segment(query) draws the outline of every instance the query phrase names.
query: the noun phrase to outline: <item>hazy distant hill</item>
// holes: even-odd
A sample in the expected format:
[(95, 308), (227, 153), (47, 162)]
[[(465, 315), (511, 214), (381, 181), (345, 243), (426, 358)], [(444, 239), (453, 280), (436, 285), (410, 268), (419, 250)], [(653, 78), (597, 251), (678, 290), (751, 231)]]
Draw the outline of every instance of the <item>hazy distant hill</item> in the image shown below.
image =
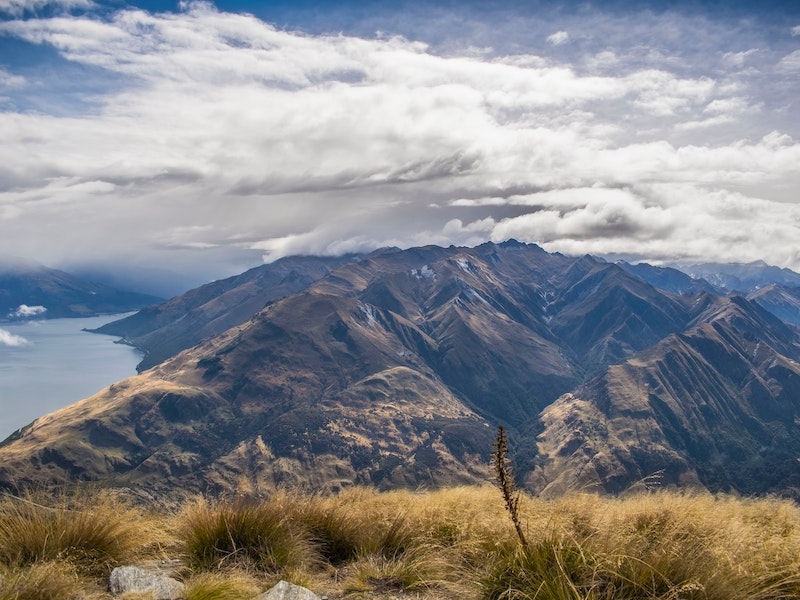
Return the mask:
[(769, 285), (773, 284), (790, 287), (800, 287), (800, 274), (788, 269), (769, 265), (762, 260), (749, 263), (708, 263), (680, 265), (678, 269), (696, 278), (702, 278), (714, 285), (732, 291), (747, 294)]
[(722, 293), (724, 289), (713, 285), (704, 279), (693, 277), (676, 268), (655, 266), (645, 263), (631, 264), (624, 261), (618, 261), (617, 264), (626, 271), (642, 279), (657, 288), (671, 293), (682, 294), (702, 292)]
[[(576, 487), (617, 491), (653, 473), (662, 472), (664, 481), (751, 492), (793, 491), (798, 473), (800, 372), (799, 332), (748, 300), (708, 292), (670, 293), (618, 266), (591, 257), (571, 258), (512, 241), (469, 248), (430, 247), (384, 251), (313, 268), (322, 275), (296, 293), (264, 291), (265, 307), (236, 326), (82, 402), (42, 418), (0, 448), (0, 482), (7, 485), (86, 479), (170, 489), (241, 490), (291, 484), (330, 489), (358, 483), (387, 487), (466, 483), (486, 479), (488, 454), (497, 423), (508, 426), (516, 454), (517, 473), (533, 491), (553, 492)], [(187, 314), (215, 301), (207, 289)], [(221, 316), (237, 305), (221, 301)], [(255, 303), (248, 292), (239, 297)]]
[(81, 317), (129, 312), (160, 301), (157, 297), (117, 289), (83, 280), (62, 271), (48, 268), (35, 262), (11, 257), (0, 257), (0, 320), (35, 317), (40, 318)]
[(785, 268), (771, 266), (761, 261), (750, 263), (708, 263), (681, 267), (686, 273), (677, 269), (668, 267), (655, 267), (644, 263), (633, 265), (620, 261), (619, 265), (626, 270), (662, 290), (683, 294), (691, 292), (707, 291), (724, 295), (741, 294), (754, 301), (777, 317), (789, 323), (800, 326), (800, 274)]

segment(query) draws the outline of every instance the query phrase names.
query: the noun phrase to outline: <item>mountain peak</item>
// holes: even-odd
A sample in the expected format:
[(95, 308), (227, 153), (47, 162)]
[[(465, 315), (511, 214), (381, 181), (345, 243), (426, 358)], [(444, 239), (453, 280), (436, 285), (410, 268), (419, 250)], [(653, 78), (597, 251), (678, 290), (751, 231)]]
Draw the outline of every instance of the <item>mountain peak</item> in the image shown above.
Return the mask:
[[(709, 289), (669, 292), (621, 266), (588, 256), (576, 258), (544, 252), (537, 246), (512, 242), (475, 248), (427, 246), (350, 258), (301, 257), (276, 262), (203, 287), (111, 325), (159, 359), (149, 370), (40, 420), (0, 447), (0, 483), (19, 485), (85, 479), (158, 488), (225, 491), (241, 485), (258, 491), (283, 484), (327, 490), (363, 483), (383, 488), (480, 482), (488, 478), (487, 458), (496, 425), (506, 425), (518, 448), (518, 474), (534, 492), (591, 485), (613, 493), (662, 468), (669, 482), (751, 492), (784, 491), (796, 484), (789, 470), (800, 448), (800, 341), (797, 331), (744, 297), (726, 297)], [(761, 487), (752, 475), (757, 469), (773, 473)], [(653, 281), (667, 281), (660, 270)]]

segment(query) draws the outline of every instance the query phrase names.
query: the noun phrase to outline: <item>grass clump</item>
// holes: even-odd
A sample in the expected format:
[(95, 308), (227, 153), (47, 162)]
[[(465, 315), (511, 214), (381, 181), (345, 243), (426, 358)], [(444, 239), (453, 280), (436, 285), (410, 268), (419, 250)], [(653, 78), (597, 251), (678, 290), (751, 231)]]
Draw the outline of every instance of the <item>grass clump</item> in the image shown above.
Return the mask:
[(237, 600), (254, 598), (259, 594), (261, 586), (254, 577), (242, 571), (232, 571), (228, 570), (219, 572), (204, 572), (190, 578), (186, 583), (186, 600)]
[(0, 570), (0, 600), (75, 600), (87, 598), (85, 586), (72, 565), (59, 561), (43, 561), (12, 570), (7, 568)]
[(359, 554), (363, 553), (370, 542), (370, 531), (358, 514), (337, 498), (315, 495), (306, 498), (298, 497), (292, 504), (291, 518), (308, 532), (322, 559), (336, 568), (355, 559)]
[(31, 496), (20, 498), (8, 495), (0, 501), (0, 563), (8, 567), (21, 567), (53, 561), (63, 561), (73, 565), (79, 572), (95, 575), (107, 573), (114, 566), (129, 560), (142, 545), (142, 516), (107, 493), (101, 492), (88, 496), (64, 496), (49, 505), (42, 500)]
[(587, 598), (591, 590), (595, 559), (587, 550), (573, 540), (553, 532), (544, 539), (524, 546), (520, 544), (510, 544), (503, 548), (494, 556), (489, 572), (482, 583), (484, 597), (488, 600), (535, 598), (542, 600), (578, 600)]
[(435, 547), (418, 547), (392, 556), (378, 554), (368, 554), (355, 561), (348, 570), (349, 574), (344, 584), (344, 591), (368, 593), (403, 592), (426, 590), (430, 591), (447, 588), (450, 583), (444, 576), (448, 564), (439, 556)]
[(608, 498), (586, 495), (569, 496), (552, 501), (530, 499), (524, 512), (531, 518), (531, 528), (536, 532), (527, 548), (513, 541), (495, 551), (481, 581), (481, 597), (494, 599), (671, 600), (738, 600), (800, 598), (800, 538), (797, 531), (800, 520), (798, 508), (790, 502), (766, 500), (745, 500), (722, 496), (663, 492), (627, 498)]
[(201, 570), (210, 570), (235, 567), (249, 568), (274, 573), (278, 573), (313, 567), (318, 561), (318, 555), (308, 532), (288, 518), (286, 508), (277, 502), (261, 502), (251, 499), (242, 498), (211, 503), (204, 499), (199, 499), (185, 509), (179, 519), (178, 534), (182, 541), (183, 553), (190, 568)]

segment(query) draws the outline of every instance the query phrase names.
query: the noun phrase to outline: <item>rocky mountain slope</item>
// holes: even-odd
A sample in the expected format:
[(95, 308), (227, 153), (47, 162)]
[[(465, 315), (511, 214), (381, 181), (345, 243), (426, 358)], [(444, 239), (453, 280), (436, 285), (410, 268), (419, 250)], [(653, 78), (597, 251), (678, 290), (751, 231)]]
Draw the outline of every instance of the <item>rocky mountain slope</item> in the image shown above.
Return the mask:
[(770, 284), (748, 294), (747, 298), (755, 302), (774, 315), (783, 320), (796, 326), (800, 326), (800, 286), (792, 287), (783, 286), (775, 284)]
[(79, 317), (130, 312), (160, 301), (157, 297), (118, 289), (84, 280), (59, 270), (49, 268), (34, 262), (11, 257), (0, 257), (0, 321), (34, 317), (45, 318)]
[(693, 325), (683, 333), (670, 335), (654, 346), (613, 366), (546, 408), (541, 415), (544, 430), (539, 437), (540, 464), (528, 475), (530, 486), (551, 493), (583, 487), (616, 493), (651, 476), (660, 483), (701, 486), (750, 494), (779, 490), (800, 498), (800, 338), (797, 331), (741, 297), (698, 299), (706, 306)]
[(100, 327), (95, 332), (122, 337), (125, 342), (142, 350), (146, 355), (138, 366), (139, 370), (147, 369), (204, 340), (242, 323), (259, 311), (269, 302), (300, 291), (345, 262), (352, 260), (352, 256), (336, 257), (313, 257), (289, 257), (251, 269), (240, 275), (210, 283), (159, 304), (155, 304), (125, 318)]
[[(473, 248), (433, 247), (383, 251), (342, 261), (336, 268), (317, 263), (317, 274), (332, 268), (296, 293), (275, 299), (242, 323), (84, 401), (40, 419), (0, 447), (0, 485), (11, 486), (85, 479), (185, 490), (249, 490), (289, 484), (329, 490), (359, 482), (384, 487), (468, 483), (487, 478), (488, 454), (497, 423), (509, 427), (519, 475), (534, 492), (590, 486), (615, 492), (652, 473), (663, 472), (664, 481), (752, 491), (785, 490), (793, 487), (799, 434), (794, 424), (798, 394), (799, 332), (747, 300), (706, 293), (669, 294), (617, 265), (589, 257), (571, 258), (512, 241)], [(172, 310), (202, 311), (214, 297)], [(784, 473), (756, 483), (755, 469)]]

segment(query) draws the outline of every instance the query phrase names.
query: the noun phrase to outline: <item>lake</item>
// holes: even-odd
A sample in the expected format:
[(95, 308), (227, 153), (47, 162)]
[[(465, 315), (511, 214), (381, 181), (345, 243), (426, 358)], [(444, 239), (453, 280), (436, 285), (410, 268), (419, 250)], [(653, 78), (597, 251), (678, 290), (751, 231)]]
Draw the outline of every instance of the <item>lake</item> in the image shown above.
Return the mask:
[(39, 417), (94, 394), (112, 383), (136, 374), (135, 366), (141, 361), (142, 353), (132, 347), (115, 343), (115, 337), (84, 332), (82, 328), (95, 328), (125, 315), (107, 315), (93, 318), (39, 320), (20, 323), (0, 323), (0, 440)]

